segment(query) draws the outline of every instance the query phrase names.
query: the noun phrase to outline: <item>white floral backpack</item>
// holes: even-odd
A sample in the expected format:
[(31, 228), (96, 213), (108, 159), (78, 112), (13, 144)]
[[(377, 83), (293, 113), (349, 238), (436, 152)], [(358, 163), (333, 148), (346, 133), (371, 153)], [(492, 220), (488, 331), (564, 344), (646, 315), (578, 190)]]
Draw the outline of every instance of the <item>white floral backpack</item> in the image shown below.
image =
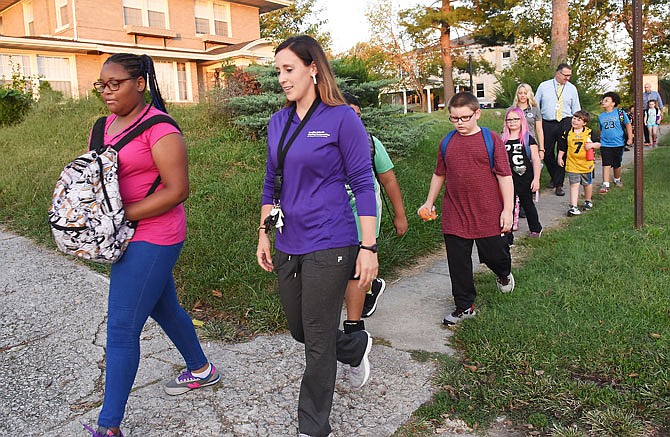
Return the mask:
[[(99, 118), (93, 128), (88, 152), (78, 157), (66, 166), (57, 180), (48, 214), (50, 226), (58, 249), (67, 254), (92, 261), (103, 263), (113, 263), (119, 260), (123, 254), (135, 231), (136, 223), (126, 220), (118, 182), (118, 152), (133, 139), (150, 127), (159, 123), (170, 123), (179, 129), (177, 123), (167, 115), (156, 115), (147, 119), (128, 128), (129, 132), (113, 146), (104, 145), (104, 129), (106, 117)], [(160, 176), (158, 176), (146, 196), (154, 192), (160, 183)]]

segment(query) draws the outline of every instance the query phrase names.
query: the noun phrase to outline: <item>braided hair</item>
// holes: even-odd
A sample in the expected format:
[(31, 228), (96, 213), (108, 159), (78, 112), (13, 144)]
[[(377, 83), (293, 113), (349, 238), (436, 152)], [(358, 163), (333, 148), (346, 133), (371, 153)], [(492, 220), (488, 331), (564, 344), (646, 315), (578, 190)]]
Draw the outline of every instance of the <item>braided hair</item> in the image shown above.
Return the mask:
[(167, 113), (166, 106), (159, 89), (153, 61), (148, 55), (137, 55), (129, 53), (117, 53), (109, 57), (103, 64), (113, 63), (122, 66), (129, 74), (133, 78), (143, 77), (148, 85), (151, 98), (151, 105), (164, 112)]

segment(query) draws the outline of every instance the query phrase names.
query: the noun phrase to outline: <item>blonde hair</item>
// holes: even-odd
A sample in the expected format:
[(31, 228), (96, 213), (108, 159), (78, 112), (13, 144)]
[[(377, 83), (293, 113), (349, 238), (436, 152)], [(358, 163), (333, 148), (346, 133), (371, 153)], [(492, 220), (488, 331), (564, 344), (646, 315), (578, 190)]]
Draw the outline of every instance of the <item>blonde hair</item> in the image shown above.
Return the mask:
[(534, 97), (534, 93), (531, 86), (526, 83), (521, 83), (517, 88), (514, 97), (513, 106), (517, 107), (519, 102), (518, 101), (518, 93), (521, 88), (525, 88), (528, 98), (528, 103), (530, 107), (538, 107), (537, 103)]
[[(319, 96), (324, 104), (331, 106), (346, 105), (346, 102), (336, 82), (334, 74), (323, 50), (319, 43), (313, 38), (307, 35), (292, 36), (280, 44), (275, 51), (275, 55), (284, 49), (288, 49), (296, 55), (302, 61), (305, 66), (315, 65), (317, 72), (316, 79), (317, 83), (315, 86), (317, 95)], [(287, 102), (288, 107), (293, 102)]]

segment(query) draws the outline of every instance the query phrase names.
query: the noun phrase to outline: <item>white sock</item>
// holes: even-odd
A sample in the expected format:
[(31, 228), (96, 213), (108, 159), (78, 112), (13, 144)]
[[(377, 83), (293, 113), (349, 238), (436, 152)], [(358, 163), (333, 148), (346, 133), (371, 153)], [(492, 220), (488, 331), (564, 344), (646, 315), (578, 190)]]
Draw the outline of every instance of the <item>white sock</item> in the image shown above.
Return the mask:
[(204, 379), (205, 378), (209, 375), (212, 369), (211, 363), (208, 363), (208, 366), (206, 370), (202, 372), (198, 373), (194, 372), (191, 372), (192, 375), (198, 378)]
[(609, 187), (609, 182), (603, 182), (603, 187)]
[(615, 182), (620, 182), (621, 180), (621, 178), (614, 178), (614, 182), (617, 183)]

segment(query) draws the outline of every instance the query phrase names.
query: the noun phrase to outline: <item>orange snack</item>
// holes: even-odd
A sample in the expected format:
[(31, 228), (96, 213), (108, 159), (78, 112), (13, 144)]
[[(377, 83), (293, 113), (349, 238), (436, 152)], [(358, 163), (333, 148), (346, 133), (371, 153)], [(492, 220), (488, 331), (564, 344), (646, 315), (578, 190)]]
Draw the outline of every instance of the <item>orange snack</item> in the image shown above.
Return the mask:
[(434, 220), (437, 218), (437, 214), (434, 207), (430, 212), (426, 207), (422, 208), (418, 211), (418, 214), (422, 220), (427, 222), (428, 221)]

